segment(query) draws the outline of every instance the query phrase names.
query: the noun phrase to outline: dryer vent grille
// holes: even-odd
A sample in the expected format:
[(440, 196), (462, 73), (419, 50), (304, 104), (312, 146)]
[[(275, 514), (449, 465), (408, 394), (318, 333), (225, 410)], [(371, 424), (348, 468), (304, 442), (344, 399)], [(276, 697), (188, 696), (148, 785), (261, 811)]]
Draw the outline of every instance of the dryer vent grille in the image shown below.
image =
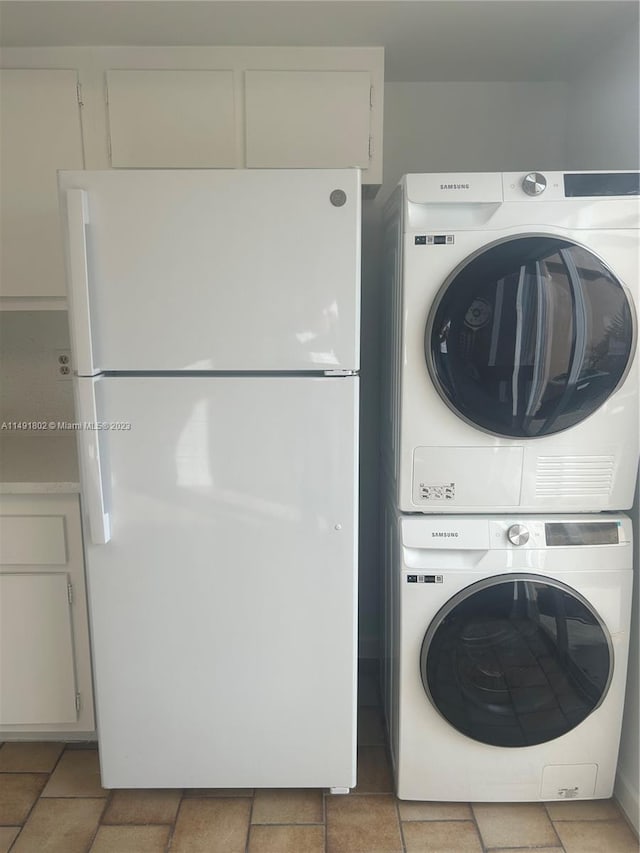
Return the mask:
[(548, 456), (538, 457), (536, 472), (536, 497), (593, 496), (608, 497), (611, 491), (614, 471), (614, 456)]

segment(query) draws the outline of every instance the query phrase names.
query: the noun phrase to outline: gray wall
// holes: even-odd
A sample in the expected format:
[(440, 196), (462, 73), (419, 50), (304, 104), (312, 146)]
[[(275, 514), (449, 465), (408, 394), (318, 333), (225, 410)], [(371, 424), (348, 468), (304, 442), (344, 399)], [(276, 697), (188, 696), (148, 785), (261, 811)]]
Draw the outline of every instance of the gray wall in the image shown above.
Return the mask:
[(569, 83), (567, 108), (567, 147), (570, 169), (638, 169), (640, 165), (640, 86), (638, 32), (629, 32), (623, 39), (605, 51)]

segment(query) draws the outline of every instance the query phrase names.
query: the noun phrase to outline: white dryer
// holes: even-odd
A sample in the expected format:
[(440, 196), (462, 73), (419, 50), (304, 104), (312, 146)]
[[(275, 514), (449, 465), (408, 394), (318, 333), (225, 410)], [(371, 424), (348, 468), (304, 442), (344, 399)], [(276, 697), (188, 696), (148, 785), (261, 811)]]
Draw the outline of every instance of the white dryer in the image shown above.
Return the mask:
[(638, 452), (638, 388), (636, 307), (638, 298), (639, 173), (549, 173), (421, 174), (405, 176), (388, 204), (385, 235), (388, 311), (383, 439), (386, 466), (400, 510), (410, 512), (579, 512), (627, 509), (632, 503)]
[(626, 680), (632, 582), (631, 521), (623, 515), (523, 516), (401, 516), (389, 503), (385, 528), (388, 536), (386, 583), (384, 697), (398, 797), (411, 800), (470, 801), (521, 801), (602, 798), (611, 796), (616, 769)]

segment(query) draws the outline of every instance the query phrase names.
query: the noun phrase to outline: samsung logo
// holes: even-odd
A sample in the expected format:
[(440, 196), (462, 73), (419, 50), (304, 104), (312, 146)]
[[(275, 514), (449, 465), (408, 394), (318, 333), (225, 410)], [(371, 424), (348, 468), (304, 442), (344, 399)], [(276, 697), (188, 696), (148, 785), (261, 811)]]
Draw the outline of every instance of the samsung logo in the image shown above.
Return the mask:
[(458, 532), (432, 532), (432, 537), (437, 538), (458, 538), (459, 534)]
[(440, 190), (453, 190), (466, 189), (470, 189), (470, 184), (466, 183), (465, 184), (459, 183), (461, 184), (455, 183), (457, 184), (440, 184)]

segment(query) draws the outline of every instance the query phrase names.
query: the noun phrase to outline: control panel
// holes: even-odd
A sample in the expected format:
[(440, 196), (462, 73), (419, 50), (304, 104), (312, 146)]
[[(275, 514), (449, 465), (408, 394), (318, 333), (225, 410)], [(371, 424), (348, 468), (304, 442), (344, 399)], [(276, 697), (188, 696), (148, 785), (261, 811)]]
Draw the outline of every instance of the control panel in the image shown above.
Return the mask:
[(565, 173), (559, 172), (546, 172), (530, 171), (532, 172), (503, 173), (503, 196), (505, 202), (520, 201), (552, 201), (565, 199), (563, 178)]
[(474, 517), (462, 515), (433, 515), (412, 515), (401, 520), (401, 538), (403, 546), (407, 549), (463, 552), (497, 550), (541, 550), (561, 548), (625, 545), (631, 542), (631, 520), (624, 515), (594, 517), (590, 516), (514, 516), (500, 517), (496, 516)]
[(598, 545), (612, 545), (625, 544), (629, 539), (623, 522), (618, 518), (591, 520), (569, 517), (565, 519), (551, 520), (532, 517), (523, 519), (490, 520), (491, 548), (512, 548), (516, 549), (593, 546)]
[(517, 173), (503, 173), (503, 201), (551, 201), (567, 199), (629, 197), (640, 195), (640, 172), (624, 172), (620, 171), (604, 172), (546, 172), (533, 171)]

